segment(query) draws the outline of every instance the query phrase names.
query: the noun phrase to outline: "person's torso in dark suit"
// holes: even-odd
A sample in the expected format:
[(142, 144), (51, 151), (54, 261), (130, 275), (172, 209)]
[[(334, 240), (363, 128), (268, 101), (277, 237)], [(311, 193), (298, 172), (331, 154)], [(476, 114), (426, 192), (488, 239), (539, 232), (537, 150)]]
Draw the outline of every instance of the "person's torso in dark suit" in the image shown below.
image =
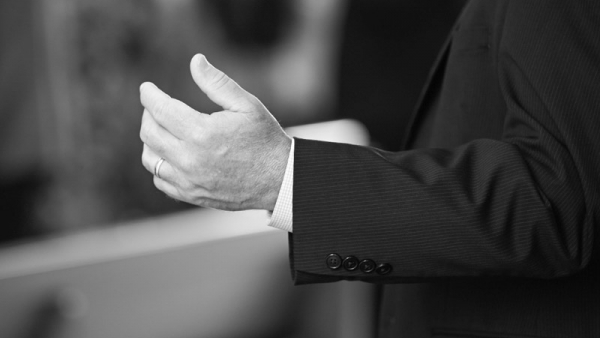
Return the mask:
[[(600, 337), (600, 276), (592, 267), (575, 276), (557, 279), (462, 279), (420, 284), (390, 285), (384, 287), (379, 325), (379, 337), (434, 338), (579, 337)], [(482, 138), (500, 140), (504, 137), (507, 111), (506, 93), (511, 89), (501, 85), (501, 46), (504, 34), (511, 29), (517, 30), (521, 27), (508, 28), (504, 26), (518, 21), (512, 16), (530, 14), (533, 24), (520, 26), (539, 29), (539, 34), (566, 34), (568, 39), (587, 39), (584, 26), (589, 24), (588, 20), (600, 20), (599, 8), (582, 2), (572, 3), (565, 0), (560, 10), (581, 12), (587, 5), (592, 14), (570, 23), (575, 31), (581, 29), (583, 36), (555, 29), (553, 20), (535, 23), (543, 18), (558, 17), (556, 1), (526, 1), (516, 6), (514, 1), (500, 1), (478, 0), (470, 2), (452, 33), (452, 38), (442, 54), (414, 119), (410, 135), (406, 142), (406, 148), (440, 148), (455, 147), (470, 141)], [(590, 104), (573, 105), (573, 109), (587, 107), (592, 109), (586, 112), (566, 111), (562, 114), (572, 113), (574, 119), (589, 118), (590, 130), (581, 130), (583, 139), (594, 128), (600, 133), (598, 122), (598, 99), (590, 98)], [(582, 145), (580, 153), (573, 155), (577, 164), (598, 169), (596, 160), (583, 158), (597, 153), (598, 138), (576, 141), (571, 146)], [(569, 58), (569, 46), (561, 43), (561, 38), (557, 36), (555, 48), (548, 49), (547, 53), (557, 55), (551, 59)], [(546, 101), (544, 95), (551, 95), (542, 91), (541, 100), (554, 105), (551, 109), (564, 109), (570, 103), (559, 101)], [(532, 72), (547, 73), (549, 77), (564, 70), (540, 69)], [(587, 81), (594, 82), (597, 90), (600, 77), (592, 73)], [(559, 96), (564, 91), (581, 89), (557, 87), (555, 95)], [(536, 41), (530, 41), (531, 46), (524, 45), (519, 47), (535, 49)], [(587, 64), (583, 61), (570, 66), (584, 68)], [(526, 60), (535, 68), (537, 60)], [(585, 148), (586, 142), (596, 142), (589, 148)], [(539, 67), (548, 66), (549, 62), (540, 62)], [(541, 80), (524, 78), (519, 81), (537, 81)], [(565, 80), (564, 86), (575, 85)], [(591, 186), (598, 180), (586, 181)], [(597, 191), (597, 187), (590, 186), (589, 189)], [(558, 62), (555, 67), (565, 67)], [(597, 44), (597, 40), (585, 43)], [(536, 17), (536, 7), (540, 16)], [(526, 107), (527, 103), (518, 103)]]
[[(290, 236), (290, 256), (293, 278), (297, 284), (352, 280), (380, 283), (419, 283), (384, 286), (378, 336), (386, 338), (525, 338), (600, 337), (600, 278), (598, 274), (598, 225), (600, 221), (600, 3), (596, 0), (473, 0), (467, 5), (435, 70), (409, 133), (405, 151), (387, 152), (372, 148), (296, 139), (294, 162), (293, 232)], [(362, 266), (337, 264), (344, 261), (369, 263)]]

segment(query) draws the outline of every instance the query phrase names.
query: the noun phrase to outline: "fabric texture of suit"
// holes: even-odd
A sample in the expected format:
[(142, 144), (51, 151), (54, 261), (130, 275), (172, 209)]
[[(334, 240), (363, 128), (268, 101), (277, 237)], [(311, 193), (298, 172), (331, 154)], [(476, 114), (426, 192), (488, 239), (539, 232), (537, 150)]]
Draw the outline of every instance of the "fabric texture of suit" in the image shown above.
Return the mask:
[[(384, 283), (409, 283), (383, 287), (379, 335), (388, 337), (600, 337), (600, 279), (598, 275), (598, 236), (596, 232), (600, 218), (600, 3), (596, 0), (473, 0), (467, 5), (437, 63), (408, 132), (404, 151), (391, 153), (371, 148), (296, 139), (294, 174), (294, 232), (290, 237), (290, 261), (296, 284), (350, 280)], [(325, 262), (331, 253), (392, 264), (393, 271), (385, 275), (329, 268)]]

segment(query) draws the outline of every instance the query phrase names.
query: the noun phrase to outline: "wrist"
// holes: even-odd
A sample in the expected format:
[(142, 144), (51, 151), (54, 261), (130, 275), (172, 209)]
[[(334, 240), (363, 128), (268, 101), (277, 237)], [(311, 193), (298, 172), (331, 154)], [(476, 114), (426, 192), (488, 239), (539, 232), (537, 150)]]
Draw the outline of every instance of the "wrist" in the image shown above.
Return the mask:
[(274, 210), (284, 179), (290, 158), (290, 154), (292, 147), (293, 139), (284, 133), (282, 138), (273, 149), (273, 150), (269, 156), (269, 172), (267, 184), (268, 188), (264, 196), (262, 209), (273, 211)]

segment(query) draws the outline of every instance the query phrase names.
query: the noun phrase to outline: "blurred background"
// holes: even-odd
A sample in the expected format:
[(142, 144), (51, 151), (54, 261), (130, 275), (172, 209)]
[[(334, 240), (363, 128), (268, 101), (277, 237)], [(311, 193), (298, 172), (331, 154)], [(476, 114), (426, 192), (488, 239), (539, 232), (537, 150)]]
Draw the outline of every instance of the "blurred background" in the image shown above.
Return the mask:
[(167, 199), (154, 189), (150, 175), (143, 168), (140, 161), (142, 146), (138, 136), (142, 108), (139, 103), (138, 86), (144, 81), (153, 81), (166, 92), (203, 112), (219, 110), (196, 88), (189, 74), (189, 62), (194, 53), (203, 52), (209, 60), (262, 100), (283, 126), (288, 126), (347, 117), (355, 118), (366, 125), (376, 146), (396, 150), (429, 69), (463, 1), (405, 0), (348, 1), (292, 0), (7, 0), (0, 3), (0, 212), (3, 225), (0, 234), (1, 241), (97, 225), (106, 226), (122, 221), (182, 210), (190, 206)]
[(142, 110), (137, 87), (144, 81), (152, 81), (166, 92), (202, 112), (220, 110), (198, 90), (189, 74), (189, 60), (198, 52), (260, 99), (284, 127), (348, 118), (360, 121), (368, 130), (371, 145), (390, 150), (397, 150), (428, 73), (465, 0), (145, 0), (3, 0), (0, 5), (0, 244), (7, 246), (89, 230), (110, 229), (133, 222), (195, 210), (192, 206), (169, 199), (153, 187), (151, 175), (141, 165), (142, 144), (138, 137)]

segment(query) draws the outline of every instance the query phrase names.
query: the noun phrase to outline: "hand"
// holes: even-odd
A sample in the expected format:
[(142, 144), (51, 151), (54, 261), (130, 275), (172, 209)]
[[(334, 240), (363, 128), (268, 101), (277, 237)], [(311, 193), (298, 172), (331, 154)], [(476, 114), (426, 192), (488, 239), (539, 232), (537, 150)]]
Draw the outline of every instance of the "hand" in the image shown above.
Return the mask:
[(172, 198), (201, 206), (226, 210), (264, 209), (273, 210), (283, 178), (291, 145), (291, 140), (261, 102), (243, 89), (226, 75), (208, 63), (203, 55), (199, 54), (193, 57), (190, 65), (192, 77), (200, 89), (214, 102), (225, 110), (208, 115), (197, 111), (180, 101), (172, 98), (151, 83), (143, 83), (140, 87), (141, 102), (144, 108), (140, 136), (144, 144), (142, 162), (146, 169), (152, 173), (161, 157), (165, 159), (160, 167), (159, 175), (154, 177), (155, 186)]

